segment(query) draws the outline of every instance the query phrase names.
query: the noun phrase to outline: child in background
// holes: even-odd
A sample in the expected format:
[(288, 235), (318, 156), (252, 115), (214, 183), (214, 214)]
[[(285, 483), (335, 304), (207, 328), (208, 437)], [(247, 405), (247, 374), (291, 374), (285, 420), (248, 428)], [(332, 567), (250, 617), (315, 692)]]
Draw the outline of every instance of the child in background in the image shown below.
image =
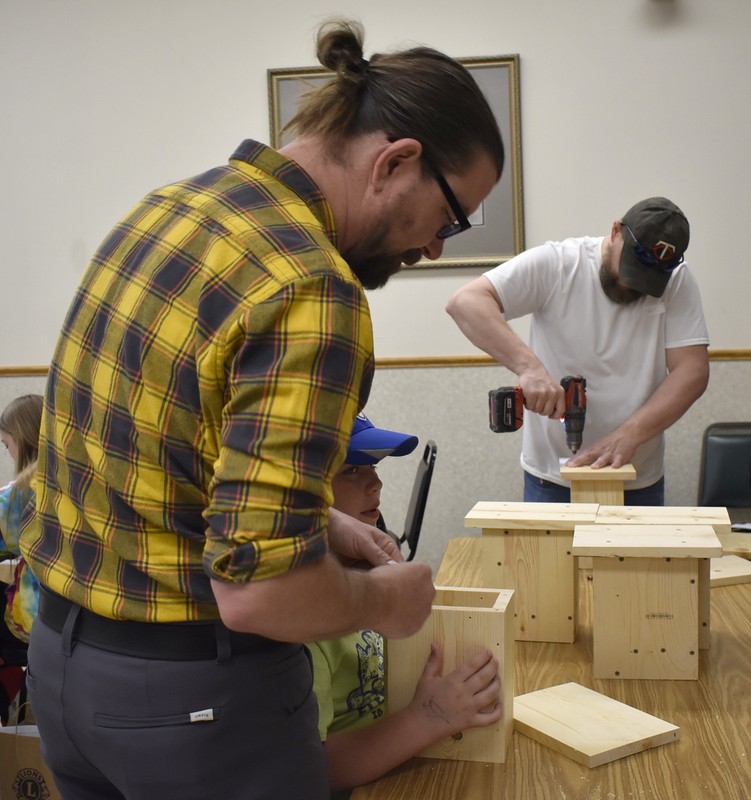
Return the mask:
[[(374, 631), (360, 631), (341, 638), (309, 644), (314, 665), (314, 688), (319, 704), (319, 732), (325, 744), (332, 792), (339, 792), (374, 780), (441, 739), (473, 727), (483, 727), (497, 722), (502, 716), (498, 664), (488, 649), (478, 654), (442, 677), (442, 654), (438, 645), (433, 645), (411, 703), (406, 708), (391, 715), (385, 715), (385, 680), (382, 636)], [(362, 413), (355, 421), (345, 462), (333, 478), (333, 507), (371, 525), (378, 521), (382, 483), (376, 471), (376, 464), (386, 456), (406, 456), (417, 447), (417, 437), (377, 428)]]
[(0, 441), (13, 459), (15, 466), (13, 482), (0, 489), (0, 560), (18, 559), (10, 584), (0, 584), (0, 720), (4, 724), (8, 723), (9, 706), (22, 687), (30, 631), (38, 606), (39, 584), (20, 555), (18, 543), (22, 513), (29, 501), (33, 499), (32, 480), (37, 465), (38, 443), (43, 400), (41, 395), (32, 394), (18, 397), (9, 404), (0, 416)]

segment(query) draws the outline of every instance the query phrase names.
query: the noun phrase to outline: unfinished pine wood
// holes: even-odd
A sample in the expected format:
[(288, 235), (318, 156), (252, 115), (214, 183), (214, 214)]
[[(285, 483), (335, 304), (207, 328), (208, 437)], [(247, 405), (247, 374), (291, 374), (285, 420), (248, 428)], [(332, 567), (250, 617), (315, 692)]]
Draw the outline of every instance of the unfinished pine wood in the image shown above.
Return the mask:
[(694, 558), (633, 557), (629, 558), (594, 558), (593, 577), (594, 610), (593, 615), (593, 673), (596, 678), (671, 680), (696, 680), (698, 676), (699, 653), (698, 580), (698, 560)]
[(589, 503), (613, 505), (624, 505), (624, 482), (636, 479), (636, 471), (631, 463), (618, 468), (606, 467), (599, 469), (593, 469), (589, 466), (571, 467), (562, 464), (560, 468), (561, 479), (571, 481), (571, 502), (576, 503)]
[(677, 741), (680, 736), (680, 727), (600, 693), (572, 682), (516, 696), (514, 703), (515, 730), (520, 732), (587, 767), (595, 767), (658, 746)]
[[(561, 478), (571, 481), (571, 501), (577, 503), (588, 503), (614, 505), (623, 505), (625, 496), (624, 481), (635, 479), (636, 475), (635, 468), (630, 463), (619, 468), (606, 467), (594, 471), (591, 466), (577, 467), (569, 467), (563, 463), (560, 467)], [(582, 569), (592, 569), (592, 560), (588, 557), (579, 557), (577, 566)]]
[(728, 555), (737, 555), (751, 560), (751, 534), (742, 532), (735, 532), (731, 531), (730, 533), (718, 533), (718, 537), (723, 547), (723, 554)]
[[(597, 511), (596, 524), (616, 525), (621, 524), (639, 524), (656, 525), (660, 524), (684, 526), (691, 525), (711, 525), (718, 538), (729, 533), (731, 524), (727, 509), (722, 507), (620, 506), (611, 506), (601, 505)], [(699, 645), (701, 649), (708, 649), (710, 642), (709, 563), (700, 562), (699, 582)], [(726, 553), (725, 544), (722, 551)]]
[(679, 525), (711, 525), (716, 534), (731, 534), (731, 522), (727, 509), (722, 507), (660, 506), (629, 506), (601, 504), (598, 509), (595, 520), (596, 524), (637, 524), (654, 525), (658, 524)]
[(633, 481), (636, 477), (636, 471), (633, 465), (629, 463), (618, 467), (606, 466), (601, 468), (595, 469), (590, 466), (573, 467), (562, 464), (560, 468), (561, 479), (575, 481), (581, 480), (600, 481), (607, 481), (618, 480), (622, 482)]
[(14, 582), (14, 576), (17, 563), (17, 559), (12, 559), (10, 560), (0, 561), (0, 582), (10, 584)]
[[(695, 597), (697, 605), (697, 648), (707, 649), (710, 645), (709, 559), (721, 555), (722, 547), (712, 527), (708, 525), (633, 525), (625, 524), (607, 525), (597, 524), (592, 526), (577, 526), (574, 537), (573, 552), (578, 555), (599, 556), (608, 558), (619, 557), (675, 558), (679, 559), (692, 558), (697, 559)], [(598, 567), (596, 559), (593, 570)]]
[(437, 642), (443, 650), (443, 675), (483, 649), (489, 649), (499, 661), (504, 709), (504, 715), (496, 725), (464, 731), (459, 738), (449, 737), (424, 751), (423, 756), (444, 759), (456, 759), (497, 763), (504, 763), (513, 728), (514, 661), (513, 590), (436, 586), (436, 596), (430, 616), (420, 631), (407, 639), (389, 639), (386, 644), (387, 670), (387, 699), (389, 712), (399, 711), (410, 702), (429, 653), (431, 643)]
[(721, 557), (710, 559), (710, 584), (712, 587), (719, 586), (725, 586), (743, 583), (751, 582), (751, 561), (735, 555), (725, 555)]
[[(527, 643), (516, 647), (516, 684), (519, 694), (574, 681), (680, 726), (683, 736), (671, 746), (649, 749), (632, 758), (618, 759), (591, 770), (516, 731), (505, 764), (413, 758), (381, 779), (355, 790), (351, 800), (540, 800), (620, 798), (663, 799), (746, 798), (751, 781), (751, 726), (742, 710), (742, 699), (751, 695), (748, 643), (751, 639), (751, 592), (748, 586), (728, 586), (712, 591), (712, 650), (700, 653), (700, 672), (698, 681), (598, 680), (592, 675), (592, 582), (582, 570), (579, 574), (580, 609), (579, 630), (575, 644)], [(450, 539), (435, 581), (445, 585), (482, 586), (482, 541), (477, 536)]]
[(574, 642), (577, 619), (576, 563), (571, 551), (574, 530), (516, 529), (504, 530), (502, 536), (498, 530), (484, 529), (483, 534), (483, 573), (485, 585), (515, 589), (515, 615), (514, 624), (515, 638), (520, 641)]
[(576, 524), (594, 523), (599, 506), (595, 503), (584, 504), (574, 503), (537, 503), (480, 501), (475, 504), (465, 517), (464, 523), (465, 527), (488, 529), (498, 529), (513, 528), (518, 530), (529, 529), (573, 530)]
[(591, 504), (567, 504), (478, 502), (465, 517), (465, 527), (482, 527), (483, 567), (483, 582), (487, 586), (515, 589), (515, 638), (522, 641), (574, 642), (577, 622), (576, 562), (571, 552), (574, 528), (577, 524), (594, 522), (598, 506)]
[(577, 525), (574, 532), (573, 547), (573, 554), (611, 558), (616, 557), (638, 557), (709, 558), (722, 556), (722, 545), (710, 525), (610, 525), (596, 524), (594, 525)]
[(710, 633), (710, 566), (711, 558), (699, 558), (697, 562), (698, 572), (698, 636), (699, 648), (704, 650), (709, 649), (711, 640)]

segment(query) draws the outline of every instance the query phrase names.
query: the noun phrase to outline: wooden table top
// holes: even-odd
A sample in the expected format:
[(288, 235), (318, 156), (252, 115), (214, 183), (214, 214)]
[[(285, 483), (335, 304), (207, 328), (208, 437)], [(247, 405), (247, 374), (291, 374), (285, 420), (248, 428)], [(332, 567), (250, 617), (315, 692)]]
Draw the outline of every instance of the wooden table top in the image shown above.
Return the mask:
[[(595, 680), (592, 675), (592, 586), (590, 570), (579, 570), (579, 625), (574, 645), (516, 641), (515, 695), (573, 681), (680, 726), (680, 740), (590, 769), (519, 733), (514, 731), (505, 765), (413, 758), (380, 780), (354, 790), (352, 800), (629, 800), (695, 800), (709, 798), (740, 800), (751, 797), (751, 583), (711, 588), (711, 648), (700, 652), (699, 681)], [(481, 537), (451, 539), (435, 581), (438, 585), (480, 586)]]

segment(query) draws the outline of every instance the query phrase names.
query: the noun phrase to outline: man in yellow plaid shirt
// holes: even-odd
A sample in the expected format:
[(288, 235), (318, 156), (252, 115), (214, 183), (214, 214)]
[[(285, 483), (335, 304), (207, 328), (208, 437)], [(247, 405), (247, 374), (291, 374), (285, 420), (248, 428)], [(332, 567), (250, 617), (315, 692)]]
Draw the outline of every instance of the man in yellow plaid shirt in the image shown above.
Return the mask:
[[(330, 84), (303, 105), (293, 125), (298, 137), (280, 151), (245, 140), (226, 165), (152, 192), (118, 223), (95, 254), (71, 305), (51, 364), (42, 426), (36, 515), (22, 532), (22, 551), (43, 587), (29, 655), (29, 692), (48, 761), (65, 800), (153, 800), (157, 798), (325, 798), (329, 795), (307, 650), (299, 643), (368, 628), (399, 638), (418, 630), (429, 613), (434, 590), (428, 565), (403, 562), (386, 535), (331, 510), (331, 479), (345, 455), (354, 417), (365, 404), (373, 375), (372, 329), (364, 288), (379, 287), (405, 264), (440, 256), (444, 238), (469, 228), (468, 218), (500, 178), (504, 149), (492, 113), (469, 72), (448, 57), (423, 47), (364, 60), (359, 26), (337, 22), (319, 31), (318, 59), (337, 74)], [(345, 566), (360, 561), (373, 567), (367, 570)]]

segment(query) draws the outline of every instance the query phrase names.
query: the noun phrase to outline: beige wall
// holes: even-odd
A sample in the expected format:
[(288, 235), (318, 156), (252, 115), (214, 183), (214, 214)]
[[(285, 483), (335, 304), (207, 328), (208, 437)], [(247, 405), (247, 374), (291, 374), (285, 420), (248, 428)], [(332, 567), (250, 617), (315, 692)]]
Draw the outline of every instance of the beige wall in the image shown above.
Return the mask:
[[(267, 68), (314, 65), (312, 35), (317, 23), (338, 8), (320, 0), (284, 6), (241, 0), (130, 0), (126, 4), (96, 0), (0, 0), (0, 105), (3, 114), (0, 165), (4, 189), (0, 198), (0, 366), (47, 364), (63, 316), (91, 253), (115, 222), (138, 198), (154, 187), (223, 162), (242, 137), (268, 140)], [(525, 244), (572, 235), (605, 233), (613, 219), (640, 197), (666, 193), (683, 207), (693, 224), (689, 259), (702, 289), (713, 348), (751, 348), (747, 297), (751, 296), (751, 270), (745, 268), (746, 231), (751, 214), (750, 173), (751, 94), (746, 77), (751, 71), (751, 5), (745, 0), (577, 0), (467, 0), (463, 3), (347, 0), (346, 10), (366, 24), (366, 52), (424, 42), (458, 57), (520, 54)], [(486, 428), (486, 390), (515, 380), (501, 368), (379, 369), (368, 411), (380, 422), (436, 440), (440, 450), (419, 553), (435, 564), (448, 537), (461, 532), (463, 515), (476, 499), (520, 499), (519, 435), (494, 435)], [(458, 268), (408, 271), (371, 296), (378, 357), (476, 355), (443, 310), (447, 297), (480, 270)], [(667, 499), (671, 505), (694, 502), (701, 434), (708, 421), (748, 418), (751, 362), (714, 362), (708, 394), (669, 432)], [(415, 456), (385, 463), (385, 514), (394, 528), (404, 517)], [(0, 406), (19, 393), (42, 389), (42, 378), (0, 378)], [(9, 459), (0, 455), (0, 480), (10, 476)]]
[[(62, 317), (89, 257), (115, 221), (149, 189), (223, 162), (242, 137), (268, 139), (267, 68), (314, 65), (312, 34), (319, 21), (341, 7), (367, 26), (367, 53), (421, 41), (460, 57), (512, 54), (520, 55), (523, 180), (527, 246), (570, 235), (606, 233), (613, 219), (639, 198), (660, 192), (682, 205), (693, 225), (689, 258), (703, 292), (713, 348), (751, 348), (751, 324), (744, 299), (751, 296), (751, 271), (743, 267), (751, 198), (749, 190), (751, 101), (747, 77), (751, 71), (751, 4), (744, 0), (576, 0), (466, 0), (461, 4), (432, 0), (330, 3), (324, 0), (280, 4), (230, 0), (33, 0), (0, 0), (0, 105), (2, 112), (0, 247), (0, 365), (47, 364)], [(372, 297), (378, 357), (475, 354), (442, 309), (449, 295), (478, 269), (408, 271)]]
[[(410, 457), (386, 459), (378, 469), (384, 482), (382, 509), (389, 527), (401, 534), (414, 474), (425, 441), (434, 439), (438, 447), (436, 465), (417, 556), (437, 568), (448, 540), (453, 536), (477, 534), (477, 530), (464, 531), (462, 518), (477, 500), (522, 500), (522, 482), (519, 461), (521, 433), (495, 434), (487, 426), (487, 390), (512, 383), (513, 375), (501, 367), (476, 367), (378, 369), (367, 411), (378, 425), (419, 435), (421, 445)], [(696, 504), (702, 433), (708, 423), (750, 419), (748, 389), (751, 385), (751, 361), (713, 361), (708, 391), (676, 425), (667, 432), (666, 501), (668, 505), (692, 505)], [(0, 378), (0, 409), (18, 394), (43, 390), (44, 378)], [(12, 466), (8, 457), (0, 455), (0, 483), (11, 476)]]

